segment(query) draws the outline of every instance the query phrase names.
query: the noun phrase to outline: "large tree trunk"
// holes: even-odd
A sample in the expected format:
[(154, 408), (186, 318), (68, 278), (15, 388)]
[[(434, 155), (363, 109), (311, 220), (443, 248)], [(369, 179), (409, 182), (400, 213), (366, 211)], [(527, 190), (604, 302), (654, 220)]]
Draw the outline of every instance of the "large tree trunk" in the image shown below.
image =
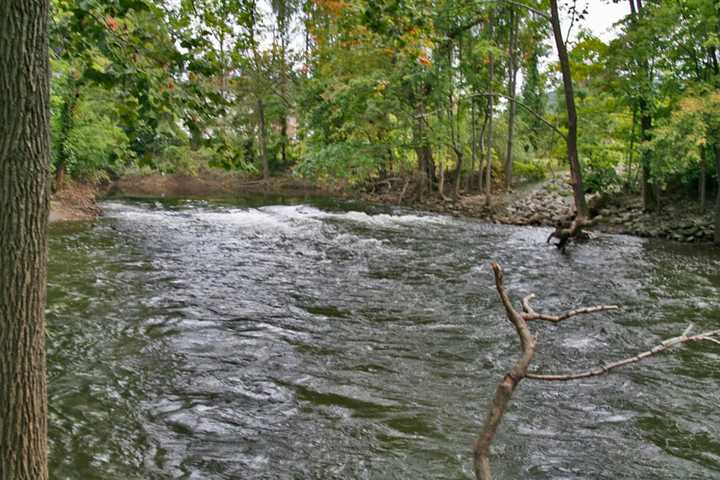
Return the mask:
[(49, 0), (3, 0), (0, 4), (0, 134), (0, 477), (4, 480), (44, 480), (48, 478), (47, 455), (47, 393), (44, 310), (46, 298), (48, 205), (49, 201), (49, 78), (47, 29)]
[(267, 148), (267, 128), (265, 118), (265, 111), (262, 99), (258, 99), (257, 103), (259, 127), (260, 139), (260, 149), (262, 165), (263, 177), (264, 180), (268, 180), (270, 176), (269, 167), (269, 162)]
[(515, 12), (511, 7), (510, 18), (509, 60), (508, 73), (508, 94), (509, 98), (508, 121), (508, 132), (506, 154), (504, 168), (505, 184), (505, 188), (509, 191), (512, 185), (512, 176), (513, 168), (512, 157), (514, 134), (514, 128), (516, 109), (516, 104), (515, 100), (517, 75), (516, 55), (517, 31), (518, 27)]
[(566, 46), (562, 36), (557, 0), (550, 0), (552, 28), (560, 62), (566, 104), (568, 128), (567, 141), (567, 156), (571, 171), (576, 212), (578, 218), (586, 218), (588, 213), (584, 193), (581, 166), (578, 156), (577, 141), (577, 116), (574, 98), (574, 93), (569, 60)]

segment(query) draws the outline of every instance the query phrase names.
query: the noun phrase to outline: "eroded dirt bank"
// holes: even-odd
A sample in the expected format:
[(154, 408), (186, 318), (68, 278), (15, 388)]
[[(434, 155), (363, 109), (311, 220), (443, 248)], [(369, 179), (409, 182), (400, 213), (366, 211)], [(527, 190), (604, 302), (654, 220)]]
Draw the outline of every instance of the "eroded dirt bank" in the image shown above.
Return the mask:
[(50, 204), (49, 222), (53, 223), (67, 221), (80, 221), (94, 219), (102, 212), (96, 202), (98, 192), (96, 187), (85, 184), (73, 184), (53, 194)]

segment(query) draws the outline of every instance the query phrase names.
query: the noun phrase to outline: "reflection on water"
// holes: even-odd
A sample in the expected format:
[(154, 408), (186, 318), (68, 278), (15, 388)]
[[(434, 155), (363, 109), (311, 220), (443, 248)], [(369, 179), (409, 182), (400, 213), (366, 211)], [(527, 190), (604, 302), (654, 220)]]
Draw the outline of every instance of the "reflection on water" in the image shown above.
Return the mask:
[[(544, 244), (547, 230), (488, 225), (473, 221), (401, 211), (367, 213), (306, 205), (231, 205), (195, 201), (170, 204), (107, 202), (105, 218), (95, 224), (55, 226), (52, 234), (48, 315), (50, 360), (51, 462), (53, 479), (373, 479), (471, 479), (471, 447), (496, 384), (519, 350), (495, 294), (489, 260), (502, 262), (513, 298), (537, 292), (537, 306), (552, 312), (583, 304), (618, 303), (623, 311), (579, 318), (562, 325), (536, 325), (541, 338), (536, 366), (547, 371), (588, 367), (650, 347), (661, 338), (678, 335), (690, 321), (705, 329), (720, 325), (720, 254), (619, 236), (602, 236), (563, 255)], [(694, 345), (608, 377), (567, 384), (523, 383), (496, 440), (494, 463), (499, 479), (717, 478), (720, 474), (720, 352), (711, 345)]]

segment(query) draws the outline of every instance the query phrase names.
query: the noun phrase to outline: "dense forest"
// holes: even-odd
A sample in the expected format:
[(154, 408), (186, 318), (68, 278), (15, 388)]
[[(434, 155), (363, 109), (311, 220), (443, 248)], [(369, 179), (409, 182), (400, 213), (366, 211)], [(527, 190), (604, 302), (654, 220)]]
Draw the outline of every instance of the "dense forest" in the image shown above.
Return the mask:
[[(594, 14), (592, 2), (475, 2), (276, 0), (271, 2), (208, 0), (157, 2), (149, 0), (85, 1), (55, 0), (51, 21), (53, 169), (58, 189), (67, 177), (96, 181), (138, 170), (195, 174), (211, 166), (264, 177), (286, 172), (318, 181), (366, 182), (371, 179), (412, 176), (425, 188), (447, 194), (508, 188), (522, 181), (543, 178), (549, 171), (567, 165), (566, 145), (576, 132), (583, 191), (626, 191), (642, 193), (645, 208), (661, 208), (665, 193), (681, 192), (698, 200), (702, 209), (713, 200), (720, 157), (720, 108), (718, 51), (720, 30), (720, 7), (711, 0), (651, 1), (630, 0), (615, 37), (606, 43), (583, 27)], [(557, 60), (557, 46), (567, 50), (567, 72)], [(567, 99), (574, 103), (571, 123)]]

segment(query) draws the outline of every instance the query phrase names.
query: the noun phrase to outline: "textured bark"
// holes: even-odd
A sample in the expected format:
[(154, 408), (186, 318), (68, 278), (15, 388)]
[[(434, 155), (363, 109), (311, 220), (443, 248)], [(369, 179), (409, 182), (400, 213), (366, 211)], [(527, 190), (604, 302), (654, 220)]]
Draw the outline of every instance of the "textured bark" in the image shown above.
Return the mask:
[(577, 118), (570, 65), (566, 46), (562, 36), (557, 0), (550, 0), (552, 28), (560, 62), (566, 104), (568, 129), (567, 140), (567, 156), (571, 171), (575, 205), (578, 218), (586, 218), (588, 213), (585, 199), (581, 167), (578, 156), (577, 141)]
[(46, 295), (47, 255), (47, 234), (49, 187), (49, 80), (47, 26), (48, 18), (48, 0), (3, 0), (0, 4), (0, 138), (0, 477), (4, 480), (44, 480), (48, 478), (47, 457), (47, 397), (44, 310)]

